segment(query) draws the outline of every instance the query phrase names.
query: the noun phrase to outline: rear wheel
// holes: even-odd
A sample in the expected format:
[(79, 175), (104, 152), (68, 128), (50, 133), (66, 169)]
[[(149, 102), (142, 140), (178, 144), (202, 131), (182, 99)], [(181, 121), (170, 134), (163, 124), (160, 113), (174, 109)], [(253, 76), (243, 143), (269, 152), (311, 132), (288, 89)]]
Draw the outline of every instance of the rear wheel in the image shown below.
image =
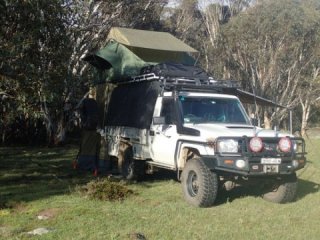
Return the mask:
[(145, 164), (143, 160), (134, 160), (133, 155), (132, 147), (128, 145), (123, 143), (120, 149), (118, 160), (119, 162), (119, 169), (123, 178), (127, 179), (128, 180), (139, 180), (143, 177), (144, 173), (144, 168)]
[(268, 188), (270, 191), (263, 194), (262, 196), (265, 200), (276, 203), (285, 203), (294, 201), (296, 197), (297, 189), (297, 178), (295, 174), (285, 179), (277, 181), (273, 185), (273, 186)]
[(197, 158), (198, 159), (193, 159), (188, 161), (185, 166), (184, 171), (183, 169), (181, 180), (182, 188), (186, 201), (191, 204), (198, 207), (208, 207), (213, 205), (217, 195), (218, 189), (218, 179), (216, 174), (210, 171), (210, 169), (205, 165), (201, 159)]

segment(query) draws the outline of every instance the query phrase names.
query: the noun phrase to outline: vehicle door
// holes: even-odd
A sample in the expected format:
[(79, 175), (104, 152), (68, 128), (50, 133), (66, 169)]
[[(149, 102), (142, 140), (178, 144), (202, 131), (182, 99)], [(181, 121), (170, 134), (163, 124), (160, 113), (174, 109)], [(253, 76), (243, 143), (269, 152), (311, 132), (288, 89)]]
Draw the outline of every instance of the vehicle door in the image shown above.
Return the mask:
[(178, 137), (177, 130), (176, 122), (177, 122), (174, 104), (174, 101), (172, 97), (164, 97), (162, 100), (162, 105), (160, 113), (160, 118), (162, 121), (154, 122), (152, 126), (151, 147), (151, 156), (154, 161), (165, 165), (171, 166), (175, 166), (175, 157), (176, 145)]

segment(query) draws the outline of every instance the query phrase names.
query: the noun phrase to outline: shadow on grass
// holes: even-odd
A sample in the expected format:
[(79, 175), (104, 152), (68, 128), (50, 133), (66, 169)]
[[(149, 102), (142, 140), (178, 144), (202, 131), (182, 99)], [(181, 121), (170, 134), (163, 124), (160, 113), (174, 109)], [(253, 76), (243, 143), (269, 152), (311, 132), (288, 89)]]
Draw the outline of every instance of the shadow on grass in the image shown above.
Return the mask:
[(151, 185), (149, 185), (149, 183), (154, 182), (169, 181), (169, 180), (178, 182), (177, 177), (177, 173), (174, 171), (172, 171), (164, 169), (159, 169), (159, 170), (155, 172), (152, 174), (146, 174), (140, 182), (138, 183), (146, 187), (151, 187)]
[[(262, 193), (262, 189), (256, 187), (248, 186), (239, 186), (241, 187), (236, 187), (230, 191), (223, 190), (219, 191), (219, 193), (215, 205), (226, 204), (224, 203), (235, 201), (233, 200), (237, 199), (250, 196), (255, 197), (261, 197)], [(177, 181), (177, 176), (176, 172), (171, 171), (167, 170), (160, 170), (151, 175), (147, 175), (143, 180), (138, 182), (138, 184), (144, 187), (149, 188), (153, 186), (151, 183), (154, 182), (159, 182), (172, 180)], [(297, 193), (296, 202), (308, 195), (320, 191), (320, 185), (314, 182), (302, 179), (298, 179), (298, 189)]]
[(85, 183), (93, 179), (92, 174), (84, 173), (79, 173), (72, 168), (72, 162), (76, 154), (76, 148), (71, 146), (67, 147), (59, 148), (0, 148), (0, 207), (7, 207), (9, 202), (26, 202), (49, 197), (55, 195), (69, 193), (76, 185)]
[[(216, 205), (225, 204), (223, 203), (231, 202), (236, 199), (237, 199), (250, 196), (255, 197), (261, 197), (261, 195), (262, 189), (246, 187), (237, 187), (229, 191), (222, 190), (216, 201)], [(296, 202), (302, 199), (308, 195), (311, 194), (318, 192), (320, 189), (320, 185), (316, 183), (309, 181), (301, 179), (298, 179), (298, 189), (296, 198)]]

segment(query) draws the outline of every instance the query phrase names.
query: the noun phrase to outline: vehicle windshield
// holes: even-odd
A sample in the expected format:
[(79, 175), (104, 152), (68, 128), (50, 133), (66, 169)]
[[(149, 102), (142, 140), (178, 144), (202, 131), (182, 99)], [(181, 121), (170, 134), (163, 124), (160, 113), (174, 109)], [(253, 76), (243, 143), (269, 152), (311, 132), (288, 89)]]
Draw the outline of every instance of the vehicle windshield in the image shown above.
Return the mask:
[(180, 100), (183, 116), (184, 123), (191, 123), (195, 124), (200, 123), (219, 123), (242, 124), (251, 124), (239, 100), (238, 99), (228, 98), (201, 97), (190, 97), (180, 96), (179, 98)]

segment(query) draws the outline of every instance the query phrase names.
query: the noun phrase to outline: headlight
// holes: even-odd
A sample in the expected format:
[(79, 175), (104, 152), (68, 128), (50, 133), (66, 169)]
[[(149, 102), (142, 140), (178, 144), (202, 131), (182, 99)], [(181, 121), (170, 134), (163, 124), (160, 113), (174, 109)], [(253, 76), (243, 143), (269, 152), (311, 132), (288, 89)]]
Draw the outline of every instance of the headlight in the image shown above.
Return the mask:
[(236, 141), (232, 139), (223, 139), (225, 140), (220, 140), (218, 143), (218, 152), (233, 153), (237, 153), (238, 151), (238, 141)]

